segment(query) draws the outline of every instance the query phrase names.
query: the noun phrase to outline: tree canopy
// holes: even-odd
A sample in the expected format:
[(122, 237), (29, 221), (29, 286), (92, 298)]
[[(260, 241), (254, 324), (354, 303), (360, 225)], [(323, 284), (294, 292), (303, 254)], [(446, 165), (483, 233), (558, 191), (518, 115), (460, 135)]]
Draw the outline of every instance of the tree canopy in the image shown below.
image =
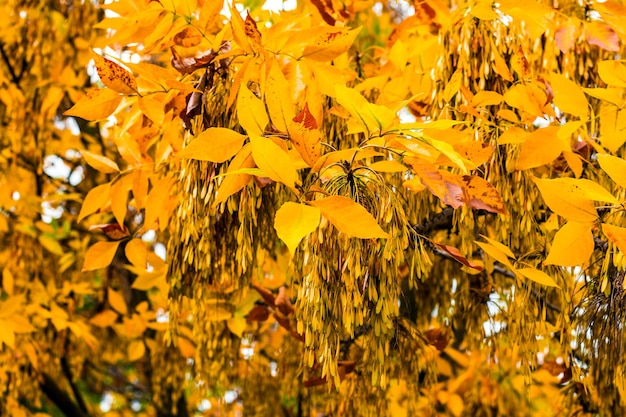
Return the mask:
[(626, 414), (625, 347), (626, 143), (626, 7), (621, 0), (498, 0), (301, 0), (279, 1), (249, 0), (3, 0), (0, 13), (0, 414), (14, 416), (382, 416), (617, 416)]

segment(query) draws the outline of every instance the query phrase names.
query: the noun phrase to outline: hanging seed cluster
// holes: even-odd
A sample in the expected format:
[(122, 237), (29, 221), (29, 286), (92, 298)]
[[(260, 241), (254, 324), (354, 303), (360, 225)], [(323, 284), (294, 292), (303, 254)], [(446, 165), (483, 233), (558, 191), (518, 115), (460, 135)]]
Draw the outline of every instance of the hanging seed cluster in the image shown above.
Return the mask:
[(337, 363), (341, 356), (342, 339), (351, 339), (360, 334), (364, 339), (363, 363), (369, 364), (373, 385), (386, 385), (384, 365), (390, 353), (390, 341), (394, 334), (395, 320), (398, 315), (399, 284), (398, 279), (398, 268), (404, 261), (404, 250), (409, 246), (404, 214), (393, 193), (375, 177), (349, 170), (328, 181), (323, 188), (329, 194), (346, 196), (363, 205), (393, 238), (387, 240), (383, 239), (372, 240), (352, 238), (339, 232), (330, 224), (324, 225), (308, 237), (301, 252), (296, 255), (296, 265), (302, 265), (302, 281), (298, 288), (296, 311), (299, 332), (305, 334), (305, 364), (310, 367), (319, 366), (323, 377), (338, 386), (340, 382)]

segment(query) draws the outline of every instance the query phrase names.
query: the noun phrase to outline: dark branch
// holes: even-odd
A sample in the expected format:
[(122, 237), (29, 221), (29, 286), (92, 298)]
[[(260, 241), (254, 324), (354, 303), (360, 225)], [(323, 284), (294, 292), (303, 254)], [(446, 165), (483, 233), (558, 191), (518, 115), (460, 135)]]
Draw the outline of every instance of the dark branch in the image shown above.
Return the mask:
[(84, 413), (88, 413), (87, 407), (83, 397), (81, 393), (73, 379), (72, 373), (68, 362), (66, 356), (61, 359), (61, 365), (63, 373), (66, 377), (70, 385), (73, 394), (78, 406)]
[(88, 417), (88, 414), (82, 410), (77, 404), (73, 402), (70, 396), (58, 386), (54, 379), (44, 372), (42, 375), (42, 381), (38, 382), (42, 391), (57, 407), (57, 408), (67, 416), (74, 417)]
[(7, 67), (8, 67), (9, 73), (14, 84), (18, 87), (20, 87), (20, 77), (16, 74), (14, 69), (9, 60), (9, 58), (5, 51), (4, 46), (1, 42), (0, 44), (0, 54)]
[(413, 226), (416, 232), (421, 235), (425, 235), (435, 230), (442, 230), (451, 229), (452, 225), (452, 221), (454, 209), (450, 207), (445, 207), (442, 212), (436, 214), (424, 222), (420, 224)]

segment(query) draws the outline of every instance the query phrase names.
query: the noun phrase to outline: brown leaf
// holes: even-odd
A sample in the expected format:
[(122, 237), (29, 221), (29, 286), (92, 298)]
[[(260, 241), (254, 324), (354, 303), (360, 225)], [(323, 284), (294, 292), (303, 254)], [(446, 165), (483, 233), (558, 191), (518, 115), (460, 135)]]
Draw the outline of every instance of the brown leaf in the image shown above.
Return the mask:
[(262, 322), (266, 321), (269, 317), (270, 313), (269, 309), (265, 306), (259, 305), (255, 305), (252, 309), (246, 316), (247, 321), (257, 321)]
[(170, 49), (172, 53), (171, 63), (173, 67), (183, 75), (193, 73), (196, 69), (207, 67), (211, 61), (215, 58), (216, 54), (211, 50), (207, 51), (199, 57), (184, 57), (180, 55), (173, 45)]
[(475, 264), (470, 261), (462, 255), (458, 249), (454, 247), (430, 241), (436, 246), (436, 247), (443, 251), (456, 260), (462, 264), (478, 271), (482, 271), (484, 269), (481, 265)]
[(437, 350), (442, 351), (446, 348), (450, 340), (451, 336), (449, 329), (441, 328), (434, 328), (428, 330), (424, 335), (428, 343), (436, 348)]
[(252, 283), (252, 286), (261, 296), (266, 303), (271, 307), (275, 307), (275, 297), (273, 293), (269, 290), (257, 284)]
[(262, 36), (256, 25), (256, 21), (251, 17), (249, 11), (244, 22), (244, 27), (245, 35), (250, 39), (256, 44), (260, 46), (262, 42)]
[(110, 239), (117, 240), (122, 239), (129, 236), (129, 232), (126, 228), (121, 226), (117, 223), (113, 223), (111, 224), (103, 224), (93, 225), (89, 227), (89, 230), (100, 230), (106, 234)]

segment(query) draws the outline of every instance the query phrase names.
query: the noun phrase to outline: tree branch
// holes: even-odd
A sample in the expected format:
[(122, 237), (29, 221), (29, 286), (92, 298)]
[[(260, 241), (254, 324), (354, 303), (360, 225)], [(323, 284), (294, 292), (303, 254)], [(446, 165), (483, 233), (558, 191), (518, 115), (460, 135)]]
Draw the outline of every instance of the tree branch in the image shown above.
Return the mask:
[(73, 402), (70, 396), (58, 386), (56, 382), (47, 373), (42, 373), (41, 376), (44, 381), (39, 381), (40, 390), (56, 405), (59, 410), (69, 417), (89, 417), (87, 413), (82, 410), (77, 404)]
[(9, 60), (9, 58), (4, 48), (4, 44), (0, 43), (0, 54), (7, 67), (8, 68), (11, 79), (16, 86), (21, 89), (20, 82), (20, 77), (17, 76), (14, 69)]
[(71, 388), (73, 394), (78, 406), (84, 413), (88, 413), (87, 407), (83, 397), (80, 391), (74, 381), (70, 367), (66, 357), (61, 357), (61, 365), (63, 373), (67, 378)]

